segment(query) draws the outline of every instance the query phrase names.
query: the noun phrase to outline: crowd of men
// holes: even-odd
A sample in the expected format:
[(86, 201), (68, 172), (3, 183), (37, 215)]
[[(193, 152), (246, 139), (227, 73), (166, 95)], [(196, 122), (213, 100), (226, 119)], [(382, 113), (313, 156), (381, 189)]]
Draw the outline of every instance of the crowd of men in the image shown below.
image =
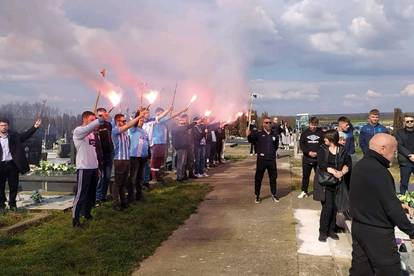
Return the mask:
[[(96, 114), (86, 110), (82, 115), (82, 125), (74, 129), (73, 140), (76, 148), (77, 190), (73, 205), (73, 227), (80, 227), (80, 217), (84, 216), (86, 220), (92, 219), (91, 212), (93, 206), (102, 202), (107, 201), (108, 189), (115, 209), (120, 211), (128, 207), (130, 203), (143, 198), (143, 187), (148, 188), (152, 185), (163, 184), (164, 180), (163, 175), (167, 158), (170, 133), (174, 153), (171, 159), (173, 166), (176, 170), (177, 181), (181, 182), (191, 178), (197, 178), (208, 177), (207, 171), (209, 167), (214, 167), (223, 162), (224, 156), (225, 124), (215, 121), (209, 117), (195, 117), (190, 121), (185, 109), (173, 114), (172, 107), (167, 109), (155, 108), (155, 117), (151, 117), (147, 109), (138, 110), (133, 118), (128, 118), (123, 114), (115, 114), (113, 122), (104, 108), (98, 108)], [(114, 182), (110, 185), (112, 166), (114, 173)]]
[[(414, 114), (405, 114), (403, 119), (404, 127), (396, 131), (393, 136), (389, 134), (389, 130), (379, 122), (380, 110), (374, 109), (368, 113), (368, 122), (360, 130), (358, 143), (363, 155), (362, 159), (357, 157), (355, 147), (354, 128), (349, 118), (342, 116), (338, 119), (338, 125), (336, 129), (325, 131), (319, 128), (319, 120), (315, 117), (310, 118), (308, 127), (300, 134), (299, 147), (303, 153), (302, 162), (302, 190), (298, 197), (300, 199), (310, 196), (308, 192), (311, 172), (315, 172), (313, 196), (315, 200), (321, 201), (322, 207), (318, 240), (325, 243), (328, 237), (336, 240), (340, 237), (335, 233), (341, 228), (336, 219), (338, 213), (346, 212), (346, 219), (352, 219), (352, 265), (349, 275), (403, 275), (393, 227), (398, 227), (409, 236), (414, 243), (414, 225), (407, 218), (408, 207), (401, 204), (396, 195), (394, 180), (388, 169), (397, 151), (400, 170), (400, 193), (405, 194), (408, 189), (409, 178), (414, 171)], [(272, 122), (271, 118), (265, 116), (261, 130), (252, 124), (247, 131), (248, 139), (257, 155), (255, 182), (255, 203), (261, 203), (260, 192), (264, 172), (268, 170), (272, 202), (279, 202), (276, 183), (277, 173), (276, 161), (281, 129), (277, 119)]]

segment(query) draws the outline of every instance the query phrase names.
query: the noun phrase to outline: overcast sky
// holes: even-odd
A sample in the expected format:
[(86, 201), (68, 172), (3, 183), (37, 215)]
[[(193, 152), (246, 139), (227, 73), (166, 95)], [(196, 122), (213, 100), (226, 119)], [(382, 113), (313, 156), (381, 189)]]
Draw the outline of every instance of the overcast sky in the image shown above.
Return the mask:
[[(194, 107), (198, 110), (212, 109), (222, 117), (247, 109), (248, 94), (252, 91), (259, 95), (254, 106), (260, 111), (267, 111), (272, 114), (365, 112), (375, 106), (387, 112), (398, 106), (405, 111), (413, 111), (414, 89), (414, 2), (410, 0), (387, 1), (373, 0), (321, 0), (317, 1), (307, 0), (218, 0), (214, 1), (200, 0), (153, 0), (149, 1), (81, 0), (60, 1), (50, 0), (5, 0), (0, 2), (0, 88), (1, 102), (48, 100), (48, 103), (73, 113), (92, 108), (97, 90), (114, 89), (122, 94), (124, 107), (137, 105), (141, 89), (151, 88), (161, 91), (160, 105), (169, 104), (177, 82), (177, 105), (184, 107), (193, 93), (199, 94), (199, 100)], [(98, 74), (103, 67), (108, 71), (106, 81)], [(102, 104), (110, 105), (104, 98)]]

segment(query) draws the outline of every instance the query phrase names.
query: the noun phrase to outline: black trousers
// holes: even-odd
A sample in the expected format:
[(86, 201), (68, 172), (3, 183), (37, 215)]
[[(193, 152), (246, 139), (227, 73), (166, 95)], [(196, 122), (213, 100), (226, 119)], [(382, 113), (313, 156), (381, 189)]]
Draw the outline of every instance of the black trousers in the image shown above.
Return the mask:
[(254, 145), (254, 143), (250, 143), (250, 154), (256, 153), (255, 143)]
[(270, 183), (271, 194), (275, 196), (276, 196), (277, 188), (276, 184), (277, 174), (276, 160), (266, 160), (259, 158), (258, 157), (256, 166), (255, 183), (255, 194), (256, 196), (260, 196), (261, 186), (264, 174), (267, 169)]
[(135, 200), (140, 200), (142, 197), (142, 185), (144, 178), (144, 171), (147, 160), (147, 158), (143, 157), (131, 157), (130, 160), (130, 171), (129, 180), (127, 184), (128, 197), (128, 201), (131, 202)]
[(187, 158), (186, 169), (187, 169), (189, 173), (188, 172), (189, 177), (195, 176), (194, 175), (195, 159), (194, 146), (189, 146), (189, 148), (187, 150)]
[(96, 191), (96, 187), (98, 182), (98, 169), (78, 169), (77, 172), (77, 190), (75, 198), (73, 203), (72, 216), (73, 219), (79, 221), (80, 216), (81, 214), (86, 217), (91, 217), (91, 211), (95, 204)]
[(19, 178), (19, 172), (17, 167), (13, 161), (8, 161), (6, 162), (0, 162), (0, 208), (3, 207), (4, 209), (6, 200), (5, 189), (6, 182), (8, 183), (9, 189), (9, 207), (16, 207), (16, 198), (18, 190)]
[(336, 191), (336, 187), (325, 187), (325, 201), (321, 201), (322, 207), (320, 219), (320, 225), (319, 232), (327, 235), (330, 233), (335, 231), (336, 222), (336, 218), (337, 208), (335, 203)]
[(304, 157), (302, 161), (302, 191), (308, 193), (308, 189), (310, 177), (312, 169), (313, 169), (316, 174), (317, 164), (317, 162), (315, 161), (309, 160)]
[(112, 190), (113, 194), (113, 204), (116, 206), (125, 206), (127, 205), (126, 196), (126, 189), (128, 186), (129, 177), (130, 169), (130, 160), (114, 160), (114, 166), (115, 174), (114, 185)]
[(400, 257), (395, 240), (395, 236), (394, 229), (387, 229), (370, 226), (353, 221), (352, 226), (352, 264), (349, 272), (351, 276), (368, 276), (372, 275), (381, 276), (396, 276), (403, 275), (400, 263)]
[(212, 142), (210, 148), (209, 163), (210, 165), (214, 163), (217, 159), (217, 142)]

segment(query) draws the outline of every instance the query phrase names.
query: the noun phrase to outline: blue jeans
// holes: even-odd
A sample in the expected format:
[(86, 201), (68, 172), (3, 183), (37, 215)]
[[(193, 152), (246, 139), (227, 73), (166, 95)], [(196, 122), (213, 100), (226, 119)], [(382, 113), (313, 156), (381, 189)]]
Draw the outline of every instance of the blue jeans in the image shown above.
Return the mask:
[(150, 164), (150, 160), (148, 158), (147, 160), (144, 167), (144, 172), (143, 183), (145, 184), (149, 182), (150, 180), (150, 176), (151, 172), (149, 162)]
[(206, 150), (205, 146), (196, 146), (195, 149), (195, 174), (204, 174), (205, 165), (206, 161), (205, 154), (206, 156)]
[(412, 165), (407, 165), (405, 166), (400, 166), (400, 179), (401, 177), (400, 186), (400, 194), (405, 194), (408, 189), (409, 180), (412, 173), (414, 173), (414, 166)]
[(101, 201), (106, 200), (106, 197), (111, 177), (112, 167), (112, 160), (106, 160), (103, 165), (103, 166), (99, 168), (100, 174), (99, 180), (98, 183), (96, 190), (96, 199), (97, 201)]

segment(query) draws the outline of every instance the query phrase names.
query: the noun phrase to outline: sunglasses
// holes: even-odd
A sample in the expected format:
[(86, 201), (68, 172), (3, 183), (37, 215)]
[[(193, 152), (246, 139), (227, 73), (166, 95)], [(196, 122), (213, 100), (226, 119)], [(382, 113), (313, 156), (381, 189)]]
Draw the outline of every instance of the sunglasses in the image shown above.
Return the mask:
[(264, 122), (264, 124), (271, 124), (273, 122)]
[(414, 120), (406, 120), (405, 123), (414, 123)]

